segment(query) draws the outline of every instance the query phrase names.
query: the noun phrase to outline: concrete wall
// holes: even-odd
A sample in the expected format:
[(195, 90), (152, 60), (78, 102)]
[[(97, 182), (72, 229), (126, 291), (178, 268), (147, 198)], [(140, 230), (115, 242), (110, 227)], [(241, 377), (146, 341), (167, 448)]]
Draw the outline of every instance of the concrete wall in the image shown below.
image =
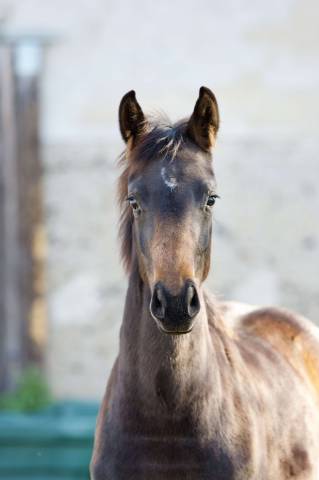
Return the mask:
[(200, 85), (207, 85), (215, 91), (220, 105), (222, 124), (214, 161), (221, 199), (216, 208), (213, 266), (209, 284), (219, 296), (253, 303), (282, 305), (298, 310), (319, 322), (319, 228), (318, 224), (319, 90), (319, 31), (317, 27), (319, 4), (313, 0), (291, 0), (260, 2), (249, 0), (218, 2), (214, 0), (162, 2), (97, 0), (84, 1), (0, 0), (0, 14), (9, 29), (17, 31), (51, 31), (60, 38), (48, 52), (43, 85), (42, 137), (44, 148), (46, 221), (48, 240), (48, 296), (49, 316), (48, 373), (53, 390), (57, 396), (98, 398), (103, 391), (107, 375), (116, 352), (126, 281), (120, 267), (116, 237), (117, 213), (115, 206), (116, 157), (123, 147), (117, 128), (117, 108), (122, 95), (133, 87), (145, 111), (162, 109), (175, 119), (191, 113)]

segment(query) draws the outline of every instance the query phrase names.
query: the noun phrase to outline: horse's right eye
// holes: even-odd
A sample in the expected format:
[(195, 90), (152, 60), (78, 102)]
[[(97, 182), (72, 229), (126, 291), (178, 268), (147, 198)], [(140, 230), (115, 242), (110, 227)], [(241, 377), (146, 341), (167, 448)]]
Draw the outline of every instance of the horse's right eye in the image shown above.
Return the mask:
[(129, 196), (127, 200), (128, 200), (131, 206), (134, 211), (139, 211), (140, 209), (139, 205), (135, 197), (133, 196)]

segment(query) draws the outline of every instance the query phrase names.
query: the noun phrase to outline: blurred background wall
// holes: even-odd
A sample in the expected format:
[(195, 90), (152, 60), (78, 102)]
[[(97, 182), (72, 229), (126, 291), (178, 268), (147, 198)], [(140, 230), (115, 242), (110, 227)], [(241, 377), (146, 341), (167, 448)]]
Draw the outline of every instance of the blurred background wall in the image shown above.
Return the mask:
[(261, 2), (250, 0), (151, 1), (77, 0), (0, 0), (0, 19), (2, 30), (14, 33), (33, 33), (54, 34), (55, 40), (45, 53), (45, 66), (41, 82), (41, 111), (40, 134), (42, 146), (46, 282), (45, 313), (40, 317), (38, 328), (44, 330), (44, 364), (52, 390), (57, 397), (100, 398), (118, 347), (118, 340), (126, 283), (119, 260), (117, 236), (117, 213), (115, 191), (117, 174), (116, 158), (123, 148), (117, 126), (117, 108), (122, 95), (134, 87), (144, 111), (163, 110), (174, 120), (191, 114), (201, 84), (214, 90), (219, 102), (222, 123), (214, 161), (221, 199), (215, 210), (214, 252), (209, 285), (219, 297), (259, 304), (275, 304), (295, 309), (319, 323), (319, 228), (318, 224), (319, 196), (318, 182), (319, 174), (319, 60), (319, 3), (314, 0), (289, 0)]

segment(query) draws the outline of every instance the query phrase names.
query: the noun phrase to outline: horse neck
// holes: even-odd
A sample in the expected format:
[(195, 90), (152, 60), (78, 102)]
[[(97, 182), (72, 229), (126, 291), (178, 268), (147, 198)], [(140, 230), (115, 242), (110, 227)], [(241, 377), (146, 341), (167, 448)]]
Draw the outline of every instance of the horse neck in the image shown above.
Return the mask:
[(193, 402), (196, 394), (206, 396), (208, 389), (213, 389), (215, 401), (220, 396), (221, 386), (220, 369), (216, 367), (220, 358), (219, 350), (223, 348), (219, 333), (215, 339), (210, 331), (216, 324), (216, 332), (221, 332), (217, 326), (220, 321), (217, 315), (218, 308), (208, 304), (204, 292), (200, 289), (201, 309), (193, 329), (189, 334), (181, 335), (167, 335), (160, 332), (149, 312), (151, 293), (149, 289), (141, 279), (136, 267), (130, 275), (120, 339), (120, 356), (121, 370), (129, 385), (134, 385), (134, 390), (140, 392), (142, 398), (153, 402), (160, 391), (175, 392), (175, 401), (185, 404), (191, 398)]

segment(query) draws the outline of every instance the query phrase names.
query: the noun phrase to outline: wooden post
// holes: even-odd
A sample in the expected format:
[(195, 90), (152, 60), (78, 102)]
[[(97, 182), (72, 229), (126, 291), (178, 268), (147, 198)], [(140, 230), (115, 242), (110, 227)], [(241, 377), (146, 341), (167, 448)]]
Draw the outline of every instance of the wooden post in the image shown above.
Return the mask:
[(1, 238), (1, 257), (0, 261), (1, 277), (1, 338), (0, 385), (1, 389), (10, 389), (14, 385), (15, 379), (20, 372), (25, 361), (25, 353), (22, 347), (22, 341), (21, 322), (22, 314), (20, 297), (19, 278), (20, 252), (19, 241), (19, 193), (16, 139), (15, 104), (12, 52), (8, 46), (0, 44), (0, 156), (1, 196), (2, 200), (0, 234)]
[(32, 336), (32, 314), (34, 301), (44, 293), (38, 280), (43, 268), (42, 259), (38, 257), (34, 246), (42, 225), (42, 172), (40, 156), (39, 133), (39, 78), (42, 67), (42, 46), (35, 40), (30, 39), (17, 45), (14, 52), (15, 89), (16, 111), (17, 146), (20, 221), (19, 229), (20, 237), (20, 290), (22, 307), (25, 317), (23, 324), (23, 347), (28, 359), (34, 361), (40, 361), (42, 354), (40, 345), (35, 342)]
[(39, 138), (39, 88), (42, 65), (43, 46), (47, 43), (47, 38), (32, 36), (0, 37), (0, 227), (0, 390), (9, 390), (13, 388), (17, 377), (30, 361), (41, 361), (43, 345), (40, 338), (43, 332), (44, 316), (43, 261), (39, 254), (42, 228), (42, 210), (41, 169)]

